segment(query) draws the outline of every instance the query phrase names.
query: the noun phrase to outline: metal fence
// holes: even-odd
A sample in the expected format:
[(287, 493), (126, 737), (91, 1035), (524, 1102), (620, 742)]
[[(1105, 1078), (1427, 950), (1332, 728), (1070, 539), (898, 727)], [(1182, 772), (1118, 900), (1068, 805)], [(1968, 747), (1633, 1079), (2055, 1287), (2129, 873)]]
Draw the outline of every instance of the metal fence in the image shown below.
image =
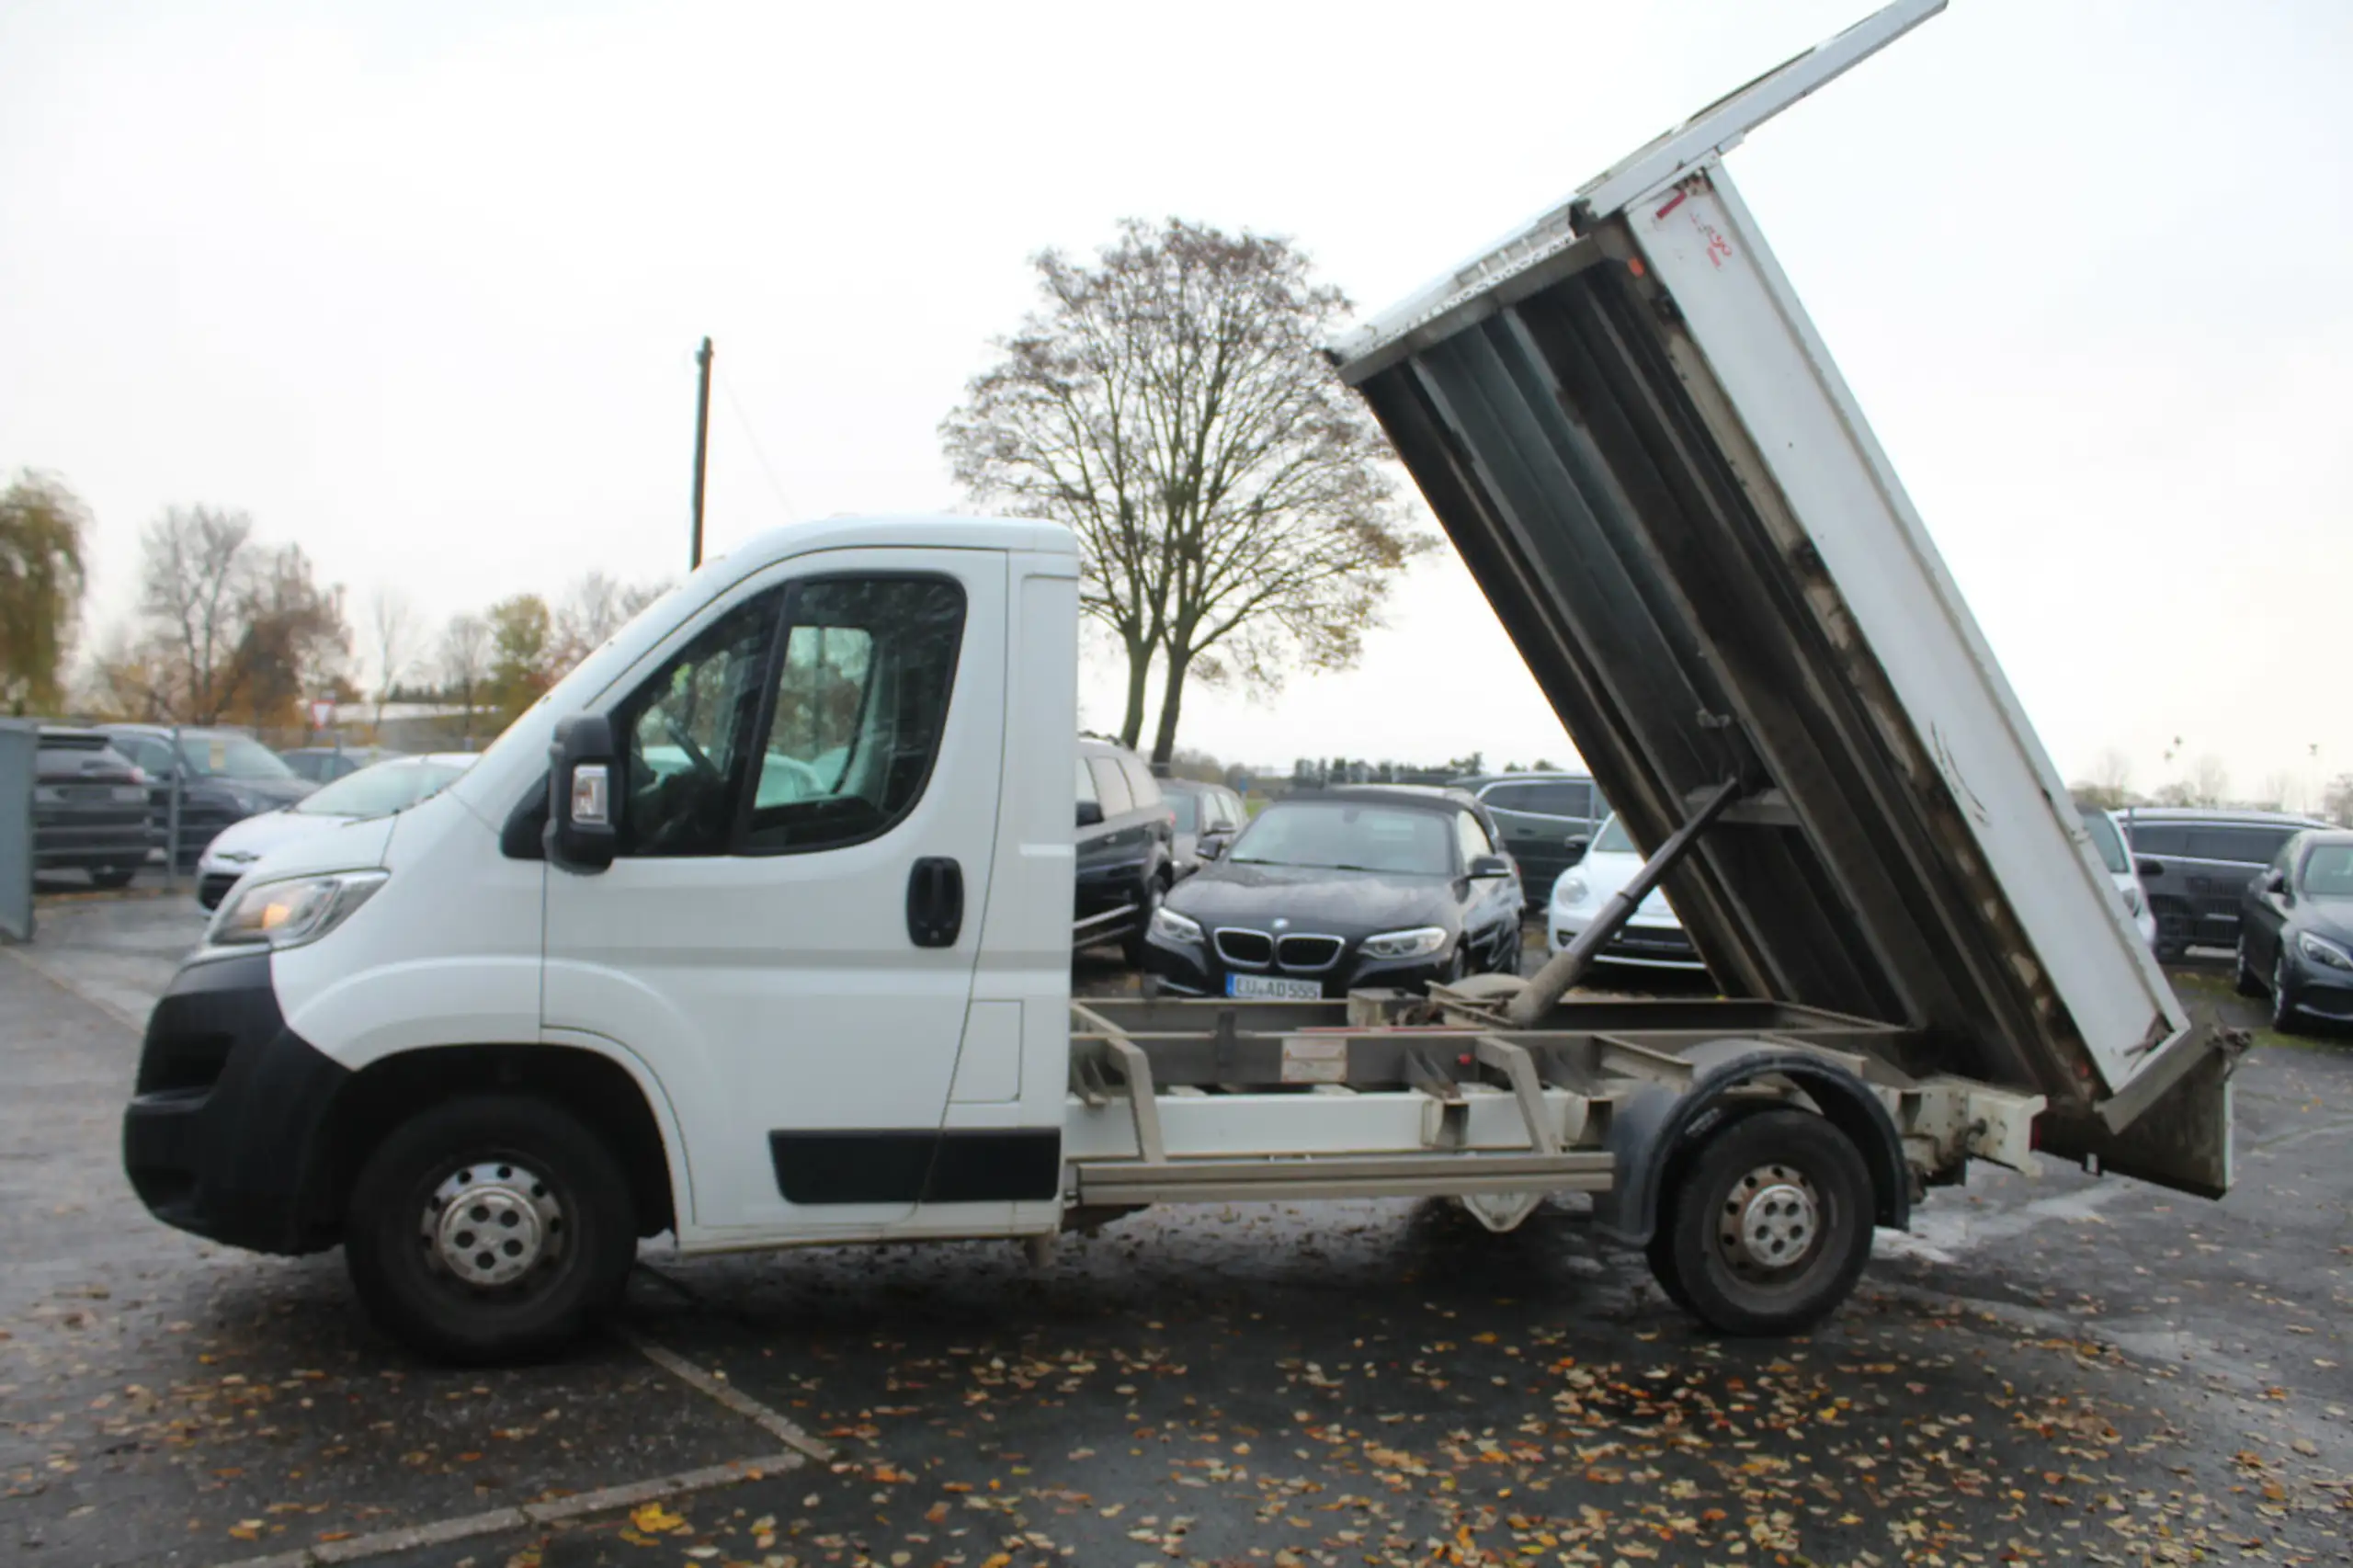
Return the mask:
[(38, 726), (25, 722), (0, 721), (0, 939), (29, 941), (33, 935), (34, 886), (33, 804), (38, 765)]

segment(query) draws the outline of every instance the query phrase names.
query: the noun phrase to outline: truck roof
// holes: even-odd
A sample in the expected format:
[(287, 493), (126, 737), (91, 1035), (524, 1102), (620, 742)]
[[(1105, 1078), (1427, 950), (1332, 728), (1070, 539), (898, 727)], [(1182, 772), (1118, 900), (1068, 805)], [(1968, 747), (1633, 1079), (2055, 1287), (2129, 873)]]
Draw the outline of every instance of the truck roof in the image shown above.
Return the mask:
[(740, 575), (744, 569), (790, 555), (833, 547), (938, 549), (974, 549), (1076, 555), (1076, 540), (1064, 526), (1046, 520), (939, 514), (895, 514), (892, 515), (844, 515), (781, 525), (754, 535), (728, 552), (730, 578)]
[(1691, 937), (1728, 991), (1917, 1026), (1932, 1057), (1915, 1065), (2040, 1090), (2057, 1112), (2121, 1127), (2206, 1056), (2095, 856), (2086, 829), (1884, 454), (1721, 163), (1746, 130), (1935, 12), (1942, 0), (1905, 0), (1722, 100), (1336, 349), (1341, 375), (1361, 392), (1636, 841), (1655, 847), (1734, 779), (1746, 797), (1704, 833), (1665, 883)]

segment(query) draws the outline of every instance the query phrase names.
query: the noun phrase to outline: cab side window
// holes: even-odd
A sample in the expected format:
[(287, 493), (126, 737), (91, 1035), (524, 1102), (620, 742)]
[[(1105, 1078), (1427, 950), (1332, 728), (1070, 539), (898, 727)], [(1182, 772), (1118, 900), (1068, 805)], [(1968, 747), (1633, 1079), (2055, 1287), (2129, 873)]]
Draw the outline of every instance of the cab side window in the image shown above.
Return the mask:
[(801, 853), (845, 846), (878, 836), (900, 821), (921, 799), (938, 752), (952, 694), (966, 608), (961, 586), (940, 577), (821, 579), (795, 585), (786, 606), (782, 654), (774, 685), (772, 710), (744, 836), (745, 853)]
[(622, 738), (626, 803), (621, 814), (620, 853), (636, 858), (724, 855), (730, 847), (746, 775), (750, 744), (762, 704), (780, 600), (773, 592), (737, 606), (699, 634), (616, 710), (615, 724)]

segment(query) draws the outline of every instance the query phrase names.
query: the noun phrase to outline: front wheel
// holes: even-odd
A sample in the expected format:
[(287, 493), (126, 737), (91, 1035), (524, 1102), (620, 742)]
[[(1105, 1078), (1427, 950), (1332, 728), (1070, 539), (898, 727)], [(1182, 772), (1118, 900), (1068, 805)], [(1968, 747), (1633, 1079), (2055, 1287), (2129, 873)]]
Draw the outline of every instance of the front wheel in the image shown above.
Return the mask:
[(2293, 998), (2286, 956), (2287, 937), (2283, 935), (2279, 954), (2274, 964), (2271, 983), (2271, 1027), (2278, 1033), (2293, 1034), (2302, 1032), (2302, 1012)]
[(1726, 1126), (1703, 1145), (1672, 1194), (1661, 1222), (1670, 1233), (1662, 1244), (1668, 1268), (1654, 1268), (1665, 1287), (1705, 1324), (1728, 1335), (1780, 1335), (1802, 1331), (1830, 1314), (1851, 1291), (1870, 1255), (1873, 1208), (1871, 1180), (1860, 1154), (1844, 1133), (1819, 1116), (1795, 1110), (1761, 1111)]
[(1136, 924), (1122, 940), (1123, 956), (1129, 969), (1142, 970), (1144, 965), (1148, 945), (1148, 936), (1154, 916), (1167, 895), (1168, 884), (1163, 878), (1154, 877), (1145, 882), (1140, 900)]
[(385, 1333), (430, 1358), (458, 1363), (506, 1362), (543, 1356), (565, 1346), (619, 1300), (636, 1253), (633, 1206), (628, 1180), (604, 1142), (562, 1107), (527, 1096), (472, 1096), (428, 1108), (392, 1131), (368, 1159), (354, 1187), (346, 1224), (347, 1266), (364, 1306)]

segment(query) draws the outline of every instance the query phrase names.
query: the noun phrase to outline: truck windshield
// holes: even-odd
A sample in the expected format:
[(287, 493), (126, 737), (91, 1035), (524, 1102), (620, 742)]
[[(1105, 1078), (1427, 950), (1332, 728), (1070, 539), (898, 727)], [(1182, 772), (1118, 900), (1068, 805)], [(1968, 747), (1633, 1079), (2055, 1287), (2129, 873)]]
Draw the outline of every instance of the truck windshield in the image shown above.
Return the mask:
[(438, 791), (463, 771), (457, 765), (397, 760), (362, 768), (315, 791), (291, 808), (300, 813), (349, 817), (371, 817), (399, 812)]
[(1445, 813), (1330, 801), (1278, 803), (1262, 813), (1243, 836), (1231, 858), (1234, 862), (1439, 877), (1452, 875), (1450, 824)]
[(189, 769), (196, 774), (242, 780), (275, 780), (293, 778), (297, 777), (275, 752), (248, 737), (225, 732), (182, 732), (179, 749)]

